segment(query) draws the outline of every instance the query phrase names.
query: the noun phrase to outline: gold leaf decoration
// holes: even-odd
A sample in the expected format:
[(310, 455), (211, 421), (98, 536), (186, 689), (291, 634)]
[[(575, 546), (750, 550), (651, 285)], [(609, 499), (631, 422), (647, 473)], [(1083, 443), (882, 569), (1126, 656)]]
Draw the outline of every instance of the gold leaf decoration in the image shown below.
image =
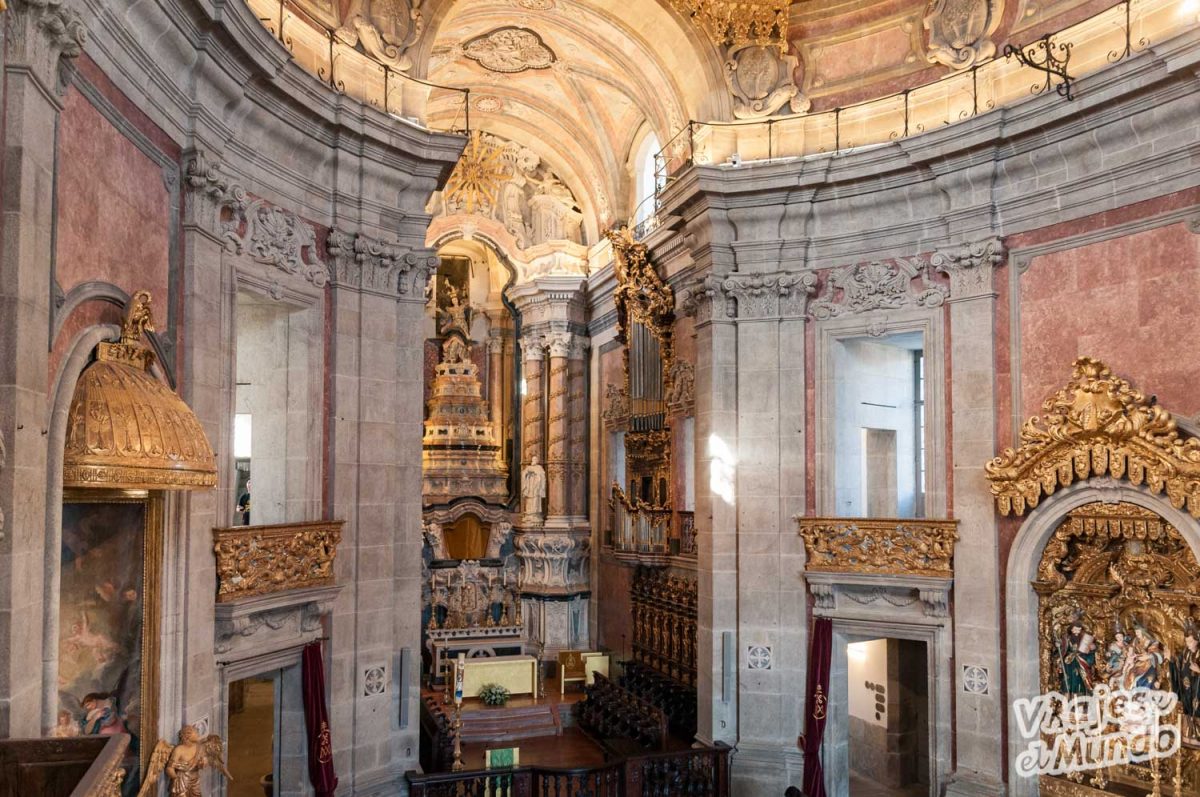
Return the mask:
[(342, 521), (234, 527), (214, 529), (214, 550), (217, 560), (218, 602), (289, 590), (330, 585), (334, 583), (333, 568), (337, 547), (341, 540)]
[(465, 213), (472, 213), (483, 208), (495, 206), (499, 188), (509, 175), (509, 170), (504, 161), (502, 149), (485, 139), (482, 131), (476, 130), (447, 182), (444, 193), (448, 200), (457, 200)]
[(1200, 517), (1200, 441), (1181, 436), (1170, 413), (1160, 407), (1098, 360), (1084, 356), (1074, 362), (1073, 379), (1043, 403), (1043, 415), (1031, 417), (1022, 427), (1020, 447), (1007, 449), (984, 467), (1001, 514), (1023, 514), (1059, 488), (1096, 476), (1109, 476), (1145, 486), (1156, 494), (1165, 492), (1174, 508), (1187, 508), (1193, 516)]
[(798, 519), (807, 557), (806, 570), (813, 572), (896, 574), (946, 577), (953, 575), (953, 557), (957, 537), (957, 520), (839, 518), (803, 517)]

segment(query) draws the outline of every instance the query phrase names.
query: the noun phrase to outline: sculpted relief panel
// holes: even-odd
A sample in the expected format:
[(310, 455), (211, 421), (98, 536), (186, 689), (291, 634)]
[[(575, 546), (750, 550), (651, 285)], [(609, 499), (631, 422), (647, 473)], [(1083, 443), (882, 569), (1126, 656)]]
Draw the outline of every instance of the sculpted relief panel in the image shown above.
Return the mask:
[(929, 33), (927, 57), (929, 61), (960, 69), (969, 67), (992, 56), (996, 49), (995, 44), (988, 38), (998, 26), (1003, 9), (1003, 0), (936, 0), (924, 20), (924, 27)]
[[(351, 47), (360, 44), (367, 53), (397, 71), (408, 71), (412, 66), (412, 60), (404, 53), (416, 41), (423, 30), (424, 22), (421, 6), (422, 0), (352, 0), (342, 25), (336, 31), (337, 37)], [(329, 0), (317, 0), (318, 4)]]
[(526, 28), (516, 27), (503, 27), (469, 40), (463, 46), (463, 55), (490, 71), (500, 73), (517, 73), (532, 69), (547, 69), (557, 60), (554, 52), (545, 44), (537, 33)]
[(501, 223), (512, 236), (518, 248), (523, 249), (552, 240), (561, 240), (580, 243), (583, 216), (573, 193), (532, 149), (488, 133), (476, 132), (442, 192), (435, 194), (429, 209), (436, 218), (461, 214), (477, 214)]

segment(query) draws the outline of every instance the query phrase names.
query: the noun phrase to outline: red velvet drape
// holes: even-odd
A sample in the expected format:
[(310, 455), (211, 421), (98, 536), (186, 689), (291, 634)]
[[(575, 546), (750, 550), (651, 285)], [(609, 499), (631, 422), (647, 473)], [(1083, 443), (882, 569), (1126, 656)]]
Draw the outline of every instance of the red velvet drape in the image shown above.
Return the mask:
[(805, 718), (803, 791), (806, 797), (826, 797), (823, 769), (821, 763), (821, 751), (825, 726), (827, 721), (832, 645), (832, 624), (829, 618), (814, 618), (810, 641), (806, 698), (806, 714)]
[(338, 784), (333, 764), (332, 745), (325, 695), (322, 647), (320, 642), (314, 642), (304, 648), (302, 658), (303, 701), (308, 743), (308, 760), (310, 780), (315, 789), (316, 797), (333, 797)]

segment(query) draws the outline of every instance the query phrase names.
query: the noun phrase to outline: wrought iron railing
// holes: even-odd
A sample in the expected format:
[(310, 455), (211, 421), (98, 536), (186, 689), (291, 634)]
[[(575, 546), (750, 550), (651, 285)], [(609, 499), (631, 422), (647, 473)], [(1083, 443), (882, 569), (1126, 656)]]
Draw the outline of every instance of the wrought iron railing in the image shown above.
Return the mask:
[[(884, 144), (957, 123), (995, 109), (1011, 105), (1030, 95), (1055, 92), (1066, 99), (1074, 99), (1073, 84), (1078, 78), (1125, 59), (1149, 47), (1152, 41), (1163, 41), (1198, 25), (1197, 15), (1184, 13), (1177, 0), (1122, 0), (1110, 8), (1076, 24), (1023, 45), (1006, 47), (1003, 54), (927, 84), (828, 111), (737, 122), (689, 122), (656, 153), (656, 198), (687, 166), (723, 163), (768, 162), (825, 154), (839, 155), (848, 151)], [(640, 237), (658, 227), (657, 205), (632, 226)], [(1038, 75), (1030, 85), (1030, 71)]]
[(410, 797), (530, 797), (580, 795), (595, 797), (673, 797), (680, 794), (698, 797), (726, 797), (730, 794), (729, 777), (729, 747), (719, 743), (713, 747), (693, 748), (681, 751), (630, 756), (598, 767), (580, 768), (520, 767), (507, 770), (476, 771), (422, 775), (412, 771), (406, 774)]
[(337, 546), (341, 539), (342, 520), (306, 523), (252, 526), (239, 526), (214, 529), (214, 546), (218, 584), (218, 603), (276, 592), (330, 585), (334, 583), (334, 564)]
[(345, 42), (326, 23), (286, 0), (246, 0), (263, 25), (292, 55), (296, 62), (336, 92), (353, 97), (388, 115), (416, 121), (425, 113), (431, 92), (437, 90), (461, 96), (461, 112), (444, 132), (470, 134), (470, 89), (438, 84), (417, 78), (381, 62), (362, 50)]
[(953, 577), (953, 559), (958, 521), (921, 519), (798, 517), (799, 532), (804, 541), (807, 557), (806, 572), (859, 573)]

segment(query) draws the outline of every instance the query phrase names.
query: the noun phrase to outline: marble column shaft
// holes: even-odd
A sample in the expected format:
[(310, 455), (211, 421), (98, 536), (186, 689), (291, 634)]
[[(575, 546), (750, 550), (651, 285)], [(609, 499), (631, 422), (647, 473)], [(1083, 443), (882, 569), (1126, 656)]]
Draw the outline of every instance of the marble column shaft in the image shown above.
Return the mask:
[(550, 367), (548, 385), (548, 431), (546, 465), (548, 481), (548, 498), (547, 521), (549, 525), (568, 525), (565, 520), (568, 510), (568, 484), (567, 480), (568, 452), (568, 359), (571, 343), (571, 333), (557, 333), (549, 336)]
[(568, 414), (569, 418), (568, 483), (568, 515), (581, 522), (588, 514), (588, 498), (586, 481), (588, 408), (586, 387), (587, 371), (586, 355), (588, 346), (586, 339), (576, 336), (568, 361)]
[(492, 334), (489, 338), (487, 343), (489, 356), (488, 371), (488, 397), (491, 419), (494, 427), (497, 443), (503, 444), (504, 431), (503, 426), (503, 361), (504, 339), (501, 334)]
[(530, 464), (535, 456), (544, 462), (546, 457), (543, 450), (544, 438), (544, 421), (543, 366), (545, 354), (545, 348), (539, 340), (524, 338), (521, 342), (524, 366), (525, 395), (522, 410), (522, 465)]

